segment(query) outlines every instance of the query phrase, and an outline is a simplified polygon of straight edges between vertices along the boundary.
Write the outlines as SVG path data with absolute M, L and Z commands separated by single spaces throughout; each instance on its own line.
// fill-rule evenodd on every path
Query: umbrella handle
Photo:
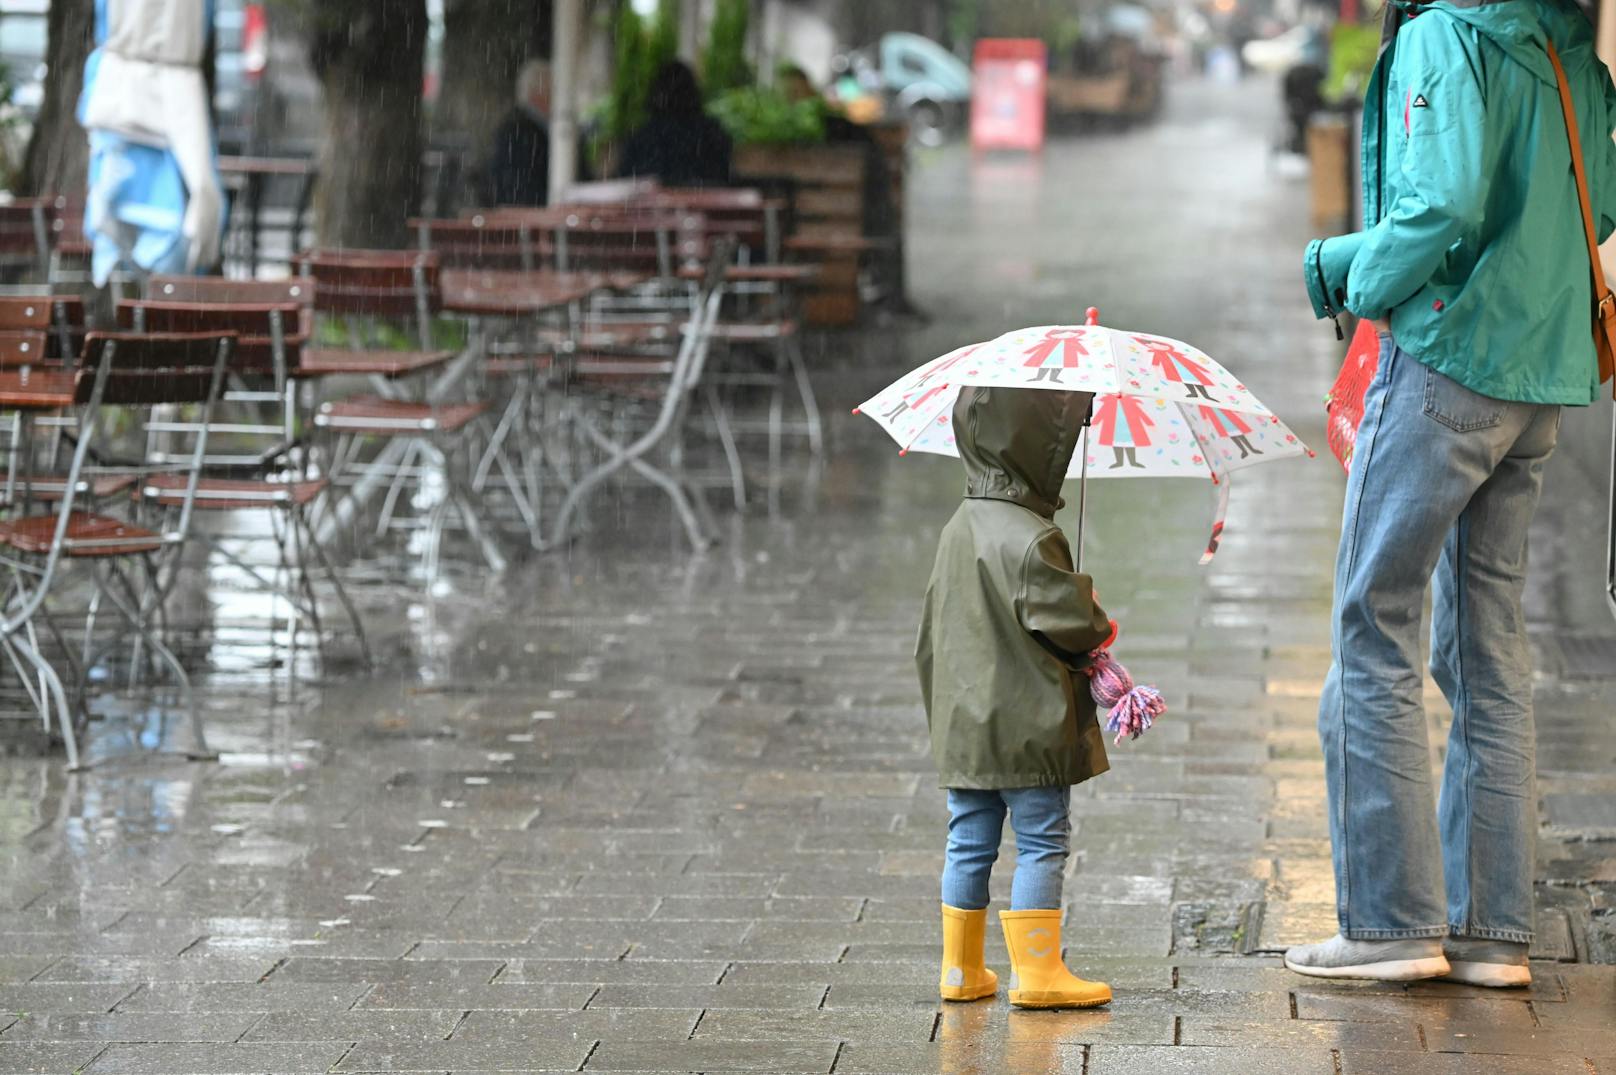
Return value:
M 1084 537 L 1086 518 L 1087 459 L 1092 415 L 1092 398 L 1089 408 L 1085 415 L 1078 445 L 1078 450 L 1081 454 L 1080 479 L 1076 548 L 1074 554 L 1074 570 L 1081 571 L 1084 557 Z

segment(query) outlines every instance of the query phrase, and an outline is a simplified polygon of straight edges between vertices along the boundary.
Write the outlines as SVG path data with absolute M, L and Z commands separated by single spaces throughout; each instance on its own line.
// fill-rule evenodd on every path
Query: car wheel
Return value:
M 908 118 L 911 139 L 921 146 L 934 147 L 941 145 L 946 140 L 948 132 L 946 115 L 941 105 L 934 101 L 922 100 L 916 102 L 909 107 Z

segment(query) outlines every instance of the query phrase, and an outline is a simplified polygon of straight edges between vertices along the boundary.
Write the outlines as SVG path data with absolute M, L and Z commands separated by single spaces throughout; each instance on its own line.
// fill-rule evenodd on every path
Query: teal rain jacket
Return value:
M 1616 229 L 1616 89 L 1594 50 L 1592 27 L 1566 0 L 1447 0 L 1421 5 L 1394 0 L 1407 17 L 1380 57 L 1367 89 L 1363 128 L 1364 231 L 1310 244 L 1303 267 L 1316 316 L 1333 317 L 1345 309 L 1362 317 L 1390 317 L 1395 340 L 1406 352 L 1478 393 L 1503 400 L 1587 406 L 1599 393 L 1593 336 L 1591 276 L 1556 77 L 1543 43 L 1551 39 L 1560 53 L 1576 106 L 1600 240 Z

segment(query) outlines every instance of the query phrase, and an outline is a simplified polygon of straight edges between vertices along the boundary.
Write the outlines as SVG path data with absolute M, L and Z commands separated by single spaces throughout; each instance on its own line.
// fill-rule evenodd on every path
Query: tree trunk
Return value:
M 410 242 L 407 222 L 419 204 L 422 146 L 422 87 L 428 20 L 425 0 L 322 0 L 308 15 L 311 62 L 322 83 L 325 102 L 325 130 L 315 202 L 321 247 L 404 248 Z
M 74 117 L 82 86 L 85 61 L 94 41 L 94 0 L 53 0 L 49 8 L 47 58 L 48 72 L 42 104 L 29 141 L 18 186 L 21 194 L 64 194 L 77 201 L 85 198 L 88 157 L 87 136 Z
M 447 0 L 445 7 L 445 37 L 442 56 L 442 83 L 433 120 L 434 143 L 464 153 L 467 168 L 477 168 L 486 158 L 494 131 L 514 103 L 516 80 L 525 62 L 551 55 L 551 0 Z

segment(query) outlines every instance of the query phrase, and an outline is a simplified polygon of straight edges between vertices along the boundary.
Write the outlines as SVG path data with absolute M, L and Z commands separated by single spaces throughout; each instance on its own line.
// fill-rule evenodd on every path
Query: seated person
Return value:
M 675 60 L 662 66 L 651 84 L 648 99 L 649 119 L 628 137 L 617 168 L 620 178 L 653 178 L 670 187 L 720 186 L 730 183 L 733 142 L 719 122 L 706 114 L 697 80 L 689 67 Z

